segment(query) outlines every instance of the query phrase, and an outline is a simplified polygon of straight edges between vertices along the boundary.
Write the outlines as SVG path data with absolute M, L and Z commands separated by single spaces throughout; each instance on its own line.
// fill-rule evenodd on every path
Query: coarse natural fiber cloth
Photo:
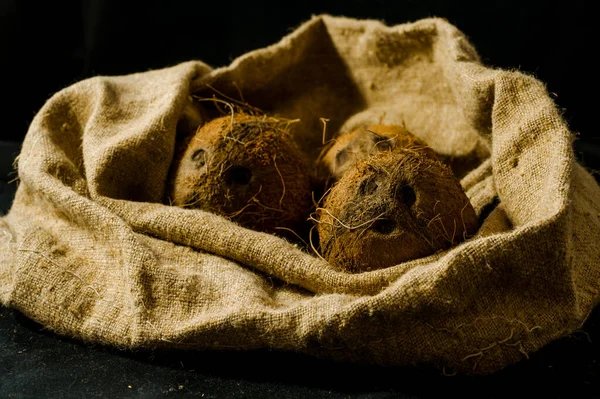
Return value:
M 540 81 L 521 73 L 485 67 L 463 34 L 443 19 L 430 19 L 389 27 L 375 21 L 324 16 L 314 17 L 275 45 L 243 55 L 229 66 L 213 70 L 202 62 L 188 62 L 169 68 L 125 76 L 89 78 L 59 92 L 48 101 L 31 124 L 18 161 L 19 186 L 11 211 L 0 219 L 0 303 L 18 310 L 55 332 L 88 341 L 129 348 L 251 349 L 266 348 L 299 352 L 346 361 L 393 365 L 427 365 L 463 372 L 490 373 L 522 359 L 544 345 L 579 328 L 598 300 L 600 287 L 600 189 L 590 174 L 573 159 L 572 135 Z M 236 85 L 247 102 L 275 115 L 301 119 L 292 134 L 313 159 L 321 148 L 323 127 L 319 118 L 328 118 L 328 135 L 368 120 L 403 124 L 440 153 L 480 163 L 461 180 L 478 214 L 484 218 L 497 202 L 478 235 L 448 251 L 386 269 L 356 274 L 335 271 L 324 261 L 275 236 L 248 230 L 213 214 L 161 204 L 174 151 L 177 121 L 191 92 L 209 98 L 216 90 L 239 99 Z

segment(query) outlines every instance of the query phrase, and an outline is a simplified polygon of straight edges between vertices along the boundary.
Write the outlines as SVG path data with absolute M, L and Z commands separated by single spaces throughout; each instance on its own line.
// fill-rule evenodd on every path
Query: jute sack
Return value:
M 301 352 L 337 360 L 392 365 L 426 365 L 469 373 L 491 373 L 521 359 L 546 344 L 579 328 L 598 300 L 600 287 L 600 189 L 590 174 L 574 161 L 571 134 L 540 82 L 522 73 L 486 68 L 461 32 L 442 19 L 427 19 L 388 28 L 377 22 L 318 15 L 276 44 L 240 57 L 227 67 L 213 70 L 201 62 L 188 62 L 165 69 L 118 77 L 98 77 L 82 81 L 52 96 L 32 122 L 18 161 L 19 186 L 11 211 L 0 219 L 0 303 L 19 310 L 55 332 L 88 341 L 129 348 L 251 349 L 264 348 Z M 171 207 L 162 203 L 168 171 L 174 152 L 177 122 L 190 93 L 209 98 L 215 90 L 236 98 L 238 89 L 249 103 L 274 115 L 301 119 L 292 134 L 313 160 L 322 144 L 322 118 L 328 118 L 327 132 L 345 131 L 362 122 L 402 123 L 439 153 L 476 164 L 461 181 L 477 211 L 485 221 L 479 234 L 451 250 L 382 270 L 357 274 L 335 272 L 325 261 L 273 235 L 250 231 L 208 212 Z

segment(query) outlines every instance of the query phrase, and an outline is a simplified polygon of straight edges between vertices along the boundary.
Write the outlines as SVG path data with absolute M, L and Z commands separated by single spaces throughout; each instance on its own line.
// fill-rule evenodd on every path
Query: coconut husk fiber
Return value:
M 529 75 L 485 67 L 463 34 L 443 19 L 427 19 L 388 28 L 376 21 L 316 16 L 274 45 L 246 54 L 225 68 L 213 69 L 198 61 L 128 76 L 91 78 L 70 86 L 51 97 L 32 121 L 18 161 L 19 185 L 11 211 L 0 219 L 0 302 L 21 312 L 57 333 L 87 341 L 127 348 L 247 349 L 262 348 L 300 352 L 336 360 L 392 366 L 421 365 L 445 368 L 446 372 L 489 373 L 526 358 L 528 354 L 580 327 L 599 298 L 600 282 L 600 189 L 590 174 L 574 160 L 571 134 L 542 83 Z M 440 154 L 473 164 L 460 181 L 484 227 L 477 235 L 449 250 L 381 270 L 354 274 L 338 271 L 318 257 L 274 235 L 247 230 L 222 217 L 200 210 L 174 207 L 161 203 L 173 154 L 178 120 L 190 93 L 205 98 L 214 94 L 211 87 L 237 99 L 238 87 L 247 102 L 274 116 L 300 120 L 290 131 L 309 158 L 316 159 L 323 145 L 323 118 L 327 118 L 327 138 L 363 123 L 401 124 Z

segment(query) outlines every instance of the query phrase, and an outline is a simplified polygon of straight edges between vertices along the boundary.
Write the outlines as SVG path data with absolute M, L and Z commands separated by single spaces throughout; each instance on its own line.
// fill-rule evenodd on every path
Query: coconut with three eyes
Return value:
M 439 161 L 431 150 L 421 144 L 415 145 L 408 140 L 383 148 L 372 147 L 368 153 L 360 153 L 344 166 L 345 170 L 326 196 L 323 207 L 317 208 L 316 217 L 321 252 L 326 260 L 336 268 L 353 273 L 385 268 L 442 251 L 465 240 L 478 230 L 478 220 L 474 210 L 457 179 L 448 166 Z M 382 141 L 375 135 L 376 143 Z M 336 157 L 329 157 L 335 161 Z
M 288 130 L 288 122 L 271 117 L 251 115 L 239 112 L 232 115 L 215 118 L 202 126 L 184 142 L 174 161 L 167 191 L 167 201 L 173 205 L 190 208 L 197 208 L 221 215 L 247 228 L 287 236 L 286 230 L 300 228 L 307 218 L 312 204 L 312 194 L 307 166 L 303 155 L 295 143 Z

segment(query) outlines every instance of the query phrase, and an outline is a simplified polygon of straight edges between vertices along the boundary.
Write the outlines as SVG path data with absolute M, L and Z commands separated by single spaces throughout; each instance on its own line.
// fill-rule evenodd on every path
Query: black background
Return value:
M 446 18 L 468 36 L 487 65 L 498 67 L 516 69 L 532 74 L 546 83 L 572 130 L 581 134 L 576 144 L 578 152 L 583 161 L 593 166 L 600 151 L 600 132 L 592 122 L 597 113 L 590 108 L 598 99 L 592 59 L 598 47 L 591 7 L 581 0 L 559 2 L 530 0 L 478 1 L 388 0 L 300 1 L 144 1 L 71 1 L 49 2 L 2 0 L 0 8 L 0 76 L 3 80 L 2 97 L 5 101 L 0 140 L 21 141 L 34 114 L 52 94 L 70 84 L 90 76 L 124 74 L 160 68 L 193 59 L 199 59 L 214 67 L 226 65 L 241 54 L 273 43 L 315 14 L 326 13 L 351 17 L 379 19 L 391 25 L 433 16 Z
M 558 2 L 540 1 L 390 1 L 376 0 L 279 2 L 185 1 L 81 1 L 45 2 L 0 0 L 0 95 L 3 100 L 0 141 L 21 142 L 34 115 L 54 92 L 89 76 L 125 74 L 168 66 L 196 58 L 214 67 L 226 65 L 245 52 L 274 43 L 310 17 L 319 13 L 377 19 L 391 25 L 433 16 L 444 17 L 469 36 L 486 65 L 521 70 L 544 81 L 572 130 L 580 133 L 574 147 L 581 163 L 600 170 L 600 132 L 592 120 L 599 113 L 591 108 L 598 103 L 595 78 L 597 68 L 591 60 L 598 47 L 591 7 L 583 1 Z M 133 353 L 92 346 L 55 336 L 17 312 L 0 307 L 0 397 L 147 397 L 178 396 L 217 397 L 407 397 L 418 398 L 446 396 L 469 397 L 600 397 L 600 344 L 600 310 L 595 311 L 581 330 L 547 346 L 526 360 L 497 374 L 483 378 L 443 377 L 436 371 L 370 368 L 333 364 L 296 355 L 263 351 L 248 353 Z M 11 189 L 0 189 L 0 215 L 9 208 Z

